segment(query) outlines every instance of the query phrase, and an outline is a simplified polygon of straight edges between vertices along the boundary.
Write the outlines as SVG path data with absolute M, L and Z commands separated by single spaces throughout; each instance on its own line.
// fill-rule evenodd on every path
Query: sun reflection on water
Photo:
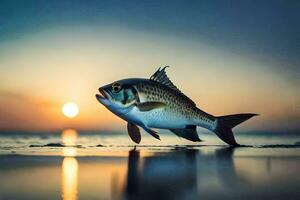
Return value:
M 66 157 L 72 157 L 77 155 L 77 150 L 73 147 L 67 147 L 63 148 L 63 155 Z
M 78 189 L 78 163 L 76 159 L 72 157 L 67 157 L 65 158 L 64 158 L 62 166 L 62 199 L 65 200 L 75 200 L 77 199 Z
M 74 146 L 76 145 L 77 137 L 78 139 L 78 134 L 76 130 L 72 129 L 67 129 L 63 131 L 62 134 L 62 140 L 64 145 L 67 146 Z
M 67 129 L 63 131 L 61 137 L 62 137 L 62 141 L 63 143 L 66 147 L 63 148 L 63 156 L 73 157 L 77 155 L 77 151 L 75 147 L 75 146 L 77 142 L 78 134 L 76 130 L 72 129 Z
M 65 200 L 76 200 L 78 196 L 78 162 L 74 156 L 78 155 L 77 154 L 77 151 L 75 147 L 78 133 L 73 129 L 67 129 L 62 132 L 62 139 L 63 143 L 66 147 L 63 148 L 63 156 L 66 156 L 65 157 L 62 164 L 62 199 Z

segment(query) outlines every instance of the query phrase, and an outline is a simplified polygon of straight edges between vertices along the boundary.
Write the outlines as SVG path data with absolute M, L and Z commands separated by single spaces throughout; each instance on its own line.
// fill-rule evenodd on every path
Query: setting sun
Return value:
M 67 102 L 69 103 L 65 103 L 62 108 L 62 111 L 65 116 L 69 118 L 73 118 L 77 116 L 79 112 L 79 108 L 78 108 L 77 104 L 76 104 L 72 102 Z

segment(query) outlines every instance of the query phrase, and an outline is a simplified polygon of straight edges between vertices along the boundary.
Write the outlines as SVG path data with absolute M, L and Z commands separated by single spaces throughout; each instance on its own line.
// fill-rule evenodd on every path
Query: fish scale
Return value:
M 160 110 L 160 112 L 165 112 L 165 115 L 171 114 L 180 116 L 189 120 L 195 120 L 202 124 L 206 126 L 212 127 L 215 125 L 215 121 L 214 117 L 204 112 L 196 107 L 184 97 L 177 92 L 171 89 L 165 87 L 159 83 L 146 81 L 140 83 L 137 88 L 139 94 L 144 97 L 144 102 L 155 101 L 164 102 L 167 104 L 165 108 Z

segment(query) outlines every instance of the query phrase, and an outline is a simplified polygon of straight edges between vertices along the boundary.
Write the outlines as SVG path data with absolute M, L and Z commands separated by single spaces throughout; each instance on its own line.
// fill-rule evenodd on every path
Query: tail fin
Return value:
M 221 140 L 230 145 L 237 146 L 238 144 L 235 139 L 233 134 L 232 129 L 233 128 L 239 124 L 251 118 L 252 117 L 257 115 L 258 114 L 246 113 L 244 114 L 239 114 L 223 116 L 217 117 L 217 126 L 215 130 L 214 131 Z

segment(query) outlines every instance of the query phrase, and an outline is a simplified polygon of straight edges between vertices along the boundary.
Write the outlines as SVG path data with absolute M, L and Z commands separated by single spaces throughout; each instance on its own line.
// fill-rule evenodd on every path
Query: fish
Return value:
M 179 137 L 195 142 L 201 142 L 197 132 L 197 127 L 203 127 L 213 132 L 224 142 L 232 146 L 238 146 L 232 130 L 237 125 L 259 114 L 249 113 L 235 114 L 223 116 L 215 116 L 204 111 L 198 108 L 194 102 L 176 87 L 167 75 L 166 70 L 169 66 L 159 68 L 150 78 L 131 78 L 115 81 L 99 88 L 99 93 L 96 94 L 96 99 L 111 112 L 127 122 L 127 131 L 132 141 L 138 144 L 141 142 L 141 137 L 140 128 L 155 138 L 160 140 L 160 136 L 154 129 L 167 129 Z

